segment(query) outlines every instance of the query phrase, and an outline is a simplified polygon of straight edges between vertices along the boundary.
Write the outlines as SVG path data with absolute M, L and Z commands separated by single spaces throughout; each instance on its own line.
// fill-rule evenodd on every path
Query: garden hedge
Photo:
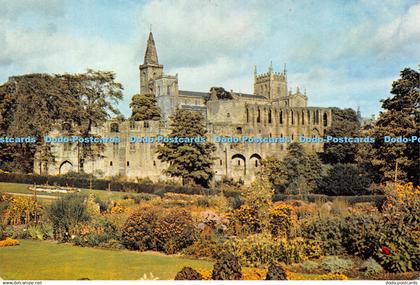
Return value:
M 209 195 L 219 193 L 219 189 L 211 189 L 196 187 L 188 187 L 176 185 L 144 183 L 126 182 L 121 182 L 102 179 L 95 179 L 77 178 L 61 176 L 55 176 L 39 175 L 12 173 L 0 172 L 0 182 L 21 183 L 28 184 L 65 186 L 79 188 L 84 188 L 88 189 L 92 184 L 92 189 L 103 190 L 108 190 L 122 192 L 147 193 L 162 196 L 168 192 L 183 194 L 194 194 Z M 385 195 L 371 195 L 349 196 L 330 196 L 319 194 L 297 195 L 275 194 L 272 201 L 301 200 L 310 202 L 314 202 L 318 200 L 329 201 L 339 198 L 346 200 L 350 204 L 365 202 L 370 202 L 380 206 L 385 198 Z M 234 198 L 240 195 L 238 191 L 224 191 L 224 196 Z
M 122 192 L 149 193 L 161 196 L 168 192 L 183 194 L 204 194 L 206 195 L 213 194 L 212 190 L 198 187 L 188 187 L 176 185 L 140 183 L 130 182 L 121 182 L 102 179 L 96 179 L 74 178 L 62 176 L 30 175 L 32 174 L 4 173 L 0 173 L 0 182 L 19 183 L 27 184 L 64 186 L 89 189 L 91 184 L 92 189 L 103 190 L 108 190 Z

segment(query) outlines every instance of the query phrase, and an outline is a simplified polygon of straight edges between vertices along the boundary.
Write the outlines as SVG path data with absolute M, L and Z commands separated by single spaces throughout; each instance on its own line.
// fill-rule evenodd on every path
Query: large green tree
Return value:
M 135 94 L 132 98 L 130 105 L 132 112 L 131 119 L 135 121 L 151 120 L 155 120 L 161 117 L 160 109 L 157 105 L 156 100 L 154 94 Z
M 345 196 L 348 195 L 365 195 L 370 194 L 369 186 L 371 182 L 365 171 L 361 167 L 356 164 L 343 164 L 339 163 L 333 165 L 328 171 L 326 175 L 322 177 L 318 184 L 317 192 L 321 194 L 330 195 L 334 196 L 341 195 Z
M 112 115 L 121 115 L 116 106 L 123 97 L 122 92 L 123 86 L 115 80 L 115 73 L 106 71 L 97 71 L 88 69 L 86 73 L 78 74 L 66 74 L 61 76 L 63 90 L 71 97 L 75 96 L 77 104 L 70 109 L 72 113 L 68 120 L 70 129 L 67 131 L 82 137 L 97 137 L 98 135 L 94 134 L 94 128 L 102 126 Z M 104 147 L 104 144 L 78 143 L 79 171 L 83 172 L 83 164 L 85 160 L 92 159 L 100 157 Z
M 211 180 L 214 174 L 212 167 L 214 159 L 212 155 L 216 148 L 215 145 L 206 140 L 206 130 L 203 117 L 197 112 L 179 109 L 171 116 L 170 133 L 168 138 L 186 138 L 193 141 L 187 142 L 166 142 L 158 146 L 158 158 L 164 162 L 168 162 L 169 166 L 164 172 L 171 177 L 178 177 L 182 178 L 183 184 L 188 184 L 192 182 L 196 184 L 208 187 Z M 201 138 L 206 141 L 197 141 Z M 198 138 L 196 141 L 192 138 Z
M 0 86 L 0 131 L 8 136 L 19 137 L 33 136 L 39 138 L 37 144 L 0 144 L 0 167 L 10 170 L 19 170 L 25 172 L 32 172 L 35 153 L 40 161 L 47 163 L 52 161 L 53 157 L 48 146 L 42 144 L 42 137 L 50 133 L 53 127 L 65 124 L 69 127 L 64 130 L 67 134 L 83 136 L 93 136 L 93 128 L 101 125 L 109 118 L 111 113 L 118 114 L 119 113 L 115 106 L 118 100 L 122 99 L 122 87 L 120 83 L 115 82 L 115 75 L 111 72 L 89 70 L 85 73 L 79 74 L 51 75 L 47 74 L 31 74 L 10 77 L 8 81 Z M 99 153 L 101 145 L 83 144 L 80 148 L 80 157 L 82 161 Z
M 406 67 L 401 73 L 401 78 L 393 82 L 391 92 L 392 96 L 382 101 L 382 107 L 384 110 L 380 115 L 374 127 L 369 133 L 375 137 L 375 142 L 361 158 L 364 162 L 369 161 L 371 165 L 379 174 L 382 178 L 382 182 L 394 180 L 397 171 L 397 179 L 403 181 L 410 181 L 416 184 L 420 184 L 419 174 L 420 176 L 420 150 L 418 142 L 398 143 L 388 143 L 384 141 L 384 136 L 410 138 L 414 136 L 420 137 L 419 124 L 418 120 L 420 96 L 420 73 Z
M 356 113 L 353 109 L 346 109 L 332 108 L 332 126 L 326 132 L 326 136 L 339 137 L 356 137 L 360 135 L 360 123 Z M 330 164 L 343 163 L 354 163 L 357 150 L 357 144 L 351 143 L 324 143 L 324 151 L 321 156 L 323 162 Z
M 307 193 L 315 189 L 316 185 L 322 174 L 322 164 L 318 157 L 315 153 L 307 153 L 304 149 L 301 144 L 295 142 L 290 144 L 287 149 L 289 151 L 282 161 L 275 158 L 268 158 L 263 161 L 262 173 L 268 176 L 268 178 L 278 192 L 283 192 L 295 194 L 302 194 Z

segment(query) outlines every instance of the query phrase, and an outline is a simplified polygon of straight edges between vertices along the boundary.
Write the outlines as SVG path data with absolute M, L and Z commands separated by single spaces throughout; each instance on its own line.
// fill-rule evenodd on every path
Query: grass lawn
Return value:
M 9 183 L 0 182 L 0 192 L 20 193 L 27 194 L 33 194 L 33 192 L 29 190 L 28 191 L 29 184 Z M 122 192 L 109 191 L 99 190 L 81 189 L 81 193 L 87 194 L 92 193 L 96 196 L 105 201 L 109 199 L 120 199 L 125 195 L 128 193 Z M 61 195 L 65 195 L 66 194 L 52 193 L 42 192 L 38 192 L 38 195 L 49 196 L 54 196 L 56 197 Z
M 139 279 L 146 273 L 149 278 L 151 273 L 161 280 L 173 279 L 177 272 L 184 266 L 190 266 L 196 269 L 208 269 L 212 268 L 212 264 L 206 261 L 189 259 L 172 256 L 166 256 L 158 253 L 150 252 L 143 253 L 123 250 L 112 250 L 78 247 L 67 244 L 58 244 L 48 241 L 40 241 L 20 240 L 21 245 L 0 248 L 0 278 L 7 280 L 12 280 L 21 279 L 26 280 L 31 279 L 40 280 L 73 280 L 82 278 L 86 278 L 98 280 L 117 279 L 128 280 Z

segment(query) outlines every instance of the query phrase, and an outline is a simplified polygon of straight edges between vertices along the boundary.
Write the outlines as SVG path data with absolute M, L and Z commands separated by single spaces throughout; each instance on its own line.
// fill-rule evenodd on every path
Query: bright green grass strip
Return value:
M 161 280 L 172 280 L 176 274 L 182 267 L 187 266 L 197 269 L 208 269 L 212 268 L 212 264 L 206 261 L 189 259 L 172 256 L 167 256 L 157 253 L 143 253 L 124 250 L 112 250 L 78 247 L 67 244 L 57 244 L 53 242 L 45 241 L 38 241 L 20 240 L 21 245 L 0 248 L 0 278 L 7 280 L 26 280 L 30 279 L 41 280 L 74 280 L 82 278 L 88 278 L 94 280 L 106 280 L 110 279 L 117 280 L 130 280 L 139 279 L 146 273 L 149 278 L 151 273 Z
M 128 193 L 123 192 L 107 191 L 103 190 L 87 189 L 81 189 L 81 193 L 87 194 L 91 193 L 100 198 L 100 199 L 105 201 L 109 199 L 113 200 L 118 199 L 123 199 L 121 198 Z M 18 193 L 29 194 L 33 194 L 33 192 L 28 189 L 29 184 L 10 183 L 0 182 L 0 192 Z M 38 192 L 38 195 L 49 196 L 53 196 L 57 197 L 58 196 L 65 195 L 67 194 L 52 193 L 42 192 Z M 132 194 L 135 195 L 137 194 Z

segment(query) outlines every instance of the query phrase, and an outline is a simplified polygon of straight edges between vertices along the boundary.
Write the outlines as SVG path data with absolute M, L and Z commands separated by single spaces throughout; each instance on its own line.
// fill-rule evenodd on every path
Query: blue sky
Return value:
M 172 74 L 178 73 L 180 88 L 186 90 L 207 91 L 213 86 L 220 86 L 242 92 L 252 92 L 253 68 L 256 64 L 258 72 L 265 72 L 272 60 L 275 70 L 283 70 L 283 64 L 287 63 L 289 87 L 295 90 L 297 86 L 307 89 L 310 105 L 317 106 L 360 107 L 364 117 L 379 113 L 380 107 L 379 100 L 388 97 L 392 81 L 398 78 L 400 70 L 405 67 L 417 68 L 420 61 L 420 2 L 411 0 L 403 1 L 390 0 L 308 1 L 268 1 L 165 0 L 147 1 L 114 1 L 0 0 L 0 82 L 6 81 L 9 76 L 33 72 L 59 73 L 70 72 L 82 72 L 88 68 L 114 71 L 125 88 L 120 108 L 126 116 L 130 113 L 128 105 L 132 95 L 139 91 L 138 66 L 143 60 L 145 45 L 150 25 L 152 25 L 160 62 L 164 64 L 166 72 Z

